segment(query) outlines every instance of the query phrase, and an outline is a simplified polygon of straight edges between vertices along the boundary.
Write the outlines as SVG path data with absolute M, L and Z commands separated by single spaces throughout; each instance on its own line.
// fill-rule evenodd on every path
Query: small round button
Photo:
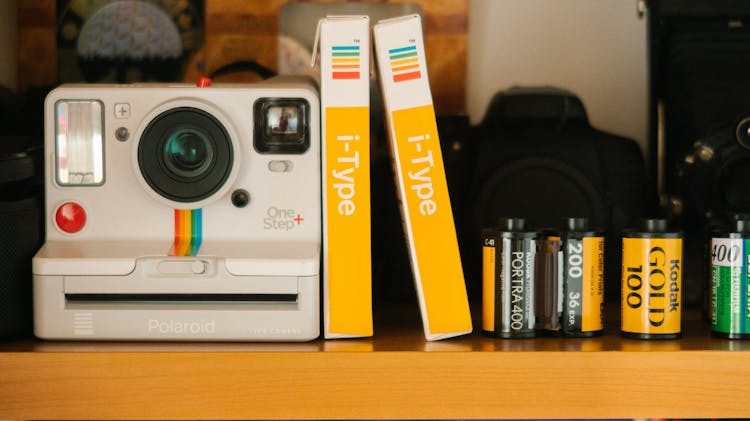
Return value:
M 246 190 L 242 189 L 237 189 L 232 193 L 231 200 L 234 206 L 240 208 L 246 207 L 250 200 L 250 195 Z
M 66 202 L 58 207 L 55 213 L 55 222 L 59 229 L 66 233 L 73 234 L 78 232 L 85 226 L 87 218 L 86 213 L 82 206 L 80 204 L 73 202 Z
M 127 141 L 129 138 L 129 132 L 127 128 L 123 127 L 119 127 L 115 132 L 115 136 L 118 141 L 123 142 Z
M 198 260 L 191 263 L 191 269 L 193 274 L 204 274 L 206 271 L 206 263 Z

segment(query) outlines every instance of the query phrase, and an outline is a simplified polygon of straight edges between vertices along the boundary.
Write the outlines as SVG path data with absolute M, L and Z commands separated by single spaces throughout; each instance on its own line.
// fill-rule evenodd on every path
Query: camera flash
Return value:
M 103 134 L 103 107 L 101 102 L 94 100 L 61 100 L 56 103 L 56 173 L 58 185 L 101 185 L 104 179 Z

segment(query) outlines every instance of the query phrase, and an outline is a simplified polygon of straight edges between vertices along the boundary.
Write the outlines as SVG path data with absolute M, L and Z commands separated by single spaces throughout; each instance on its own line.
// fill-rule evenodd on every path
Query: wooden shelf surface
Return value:
M 477 333 L 461 338 L 437 342 L 425 342 L 415 313 L 396 311 L 378 317 L 374 339 L 319 341 L 301 344 L 193 343 L 124 343 L 48 342 L 31 339 L 0 343 L 0 419 L 289 419 L 582 418 L 672 417 L 677 418 L 738 418 L 750 416 L 750 342 L 712 338 L 698 311 L 688 312 L 684 318 L 685 334 L 681 340 L 653 342 L 621 339 L 614 323 L 603 337 L 588 339 L 539 338 L 524 340 L 489 339 Z

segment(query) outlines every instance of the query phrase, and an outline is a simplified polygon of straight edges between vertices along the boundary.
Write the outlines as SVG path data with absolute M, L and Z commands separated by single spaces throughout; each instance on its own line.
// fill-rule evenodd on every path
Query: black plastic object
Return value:
M 43 236 L 42 221 L 43 188 L 41 162 L 42 157 L 41 148 L 35 147 L 33 138 L 19 136 L 0 137 L 0 337 L 30 332 L 32 323 L 31 289 L 32 281 L 31 259 L 41 245 Z

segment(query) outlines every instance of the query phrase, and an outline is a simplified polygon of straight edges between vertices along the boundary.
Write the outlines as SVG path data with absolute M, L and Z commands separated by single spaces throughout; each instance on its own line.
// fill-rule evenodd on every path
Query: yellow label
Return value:
M 639 334 L 675 334 L 680 332 L 681 323 L 682 255 L 682 239 L 646 238 L 623 238 L 622 275 L 622 331 Z
M 329 332 L 362 336 L 371 336 L 373 332 L 372 317 L 370 198 L 369 107 L 327 107 L 326 112 L 326 136 L 325 140 L 326 174 L 326 205 L 327 229 L 326 234 L 327 252 Z
M 483 302 L 482 326 L 483 330 L 490 332 L 494 331 L 495 327 L 495 267 L 496 251 L 494 238 L 485 238 L 483 247 L 482 270 L 483 298 Z
M 392 111 L 392 122 L 395 135 L 392 145 L 400 168 L 398 176 L 402 191 L 402 205 L 407 213 L 408 234 L 412 248 L 412 264 L 417 282 L 421 285 L 421 298 L 430 334 L 470 331 L 472 325 L 456 235 L 443 164 L 433 106 L 431 105 Z
M 604 237 L 583 237 L 583 262 L 582 292 L 588 295 L 582 302 L 582 308 L 581 331 L 585 332 L 598 331 L 603 329 L 602 315 L 602 310 L 604 299 L 604 274 L 603 270 L 604 262 Z

